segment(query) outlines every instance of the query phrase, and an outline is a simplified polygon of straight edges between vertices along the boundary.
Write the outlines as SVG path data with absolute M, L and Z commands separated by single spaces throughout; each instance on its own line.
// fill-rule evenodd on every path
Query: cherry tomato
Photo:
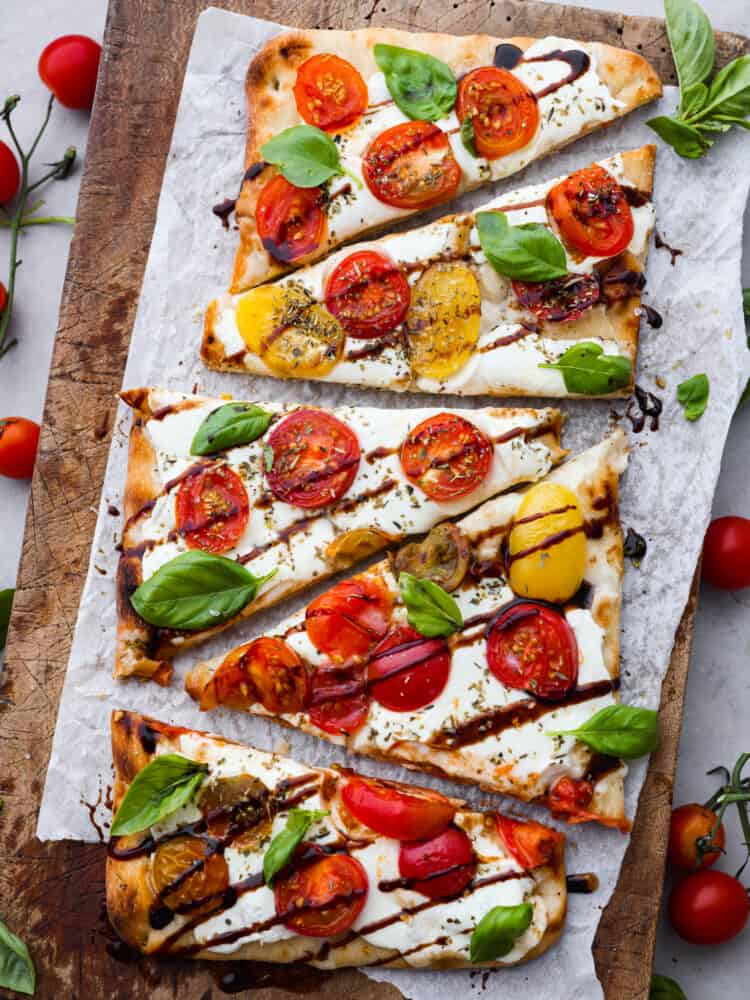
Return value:
M 717 817 L 710 809 L 698 804 L 687 804 L 675 809 L 671 817 L 668 850 L 669 860 L 673 867 L 685 871 L 694 871 L 700 868 L 708 868 L 718 860 L 725 843 L 725 833 L 723 825 L 719 826 L 714 842 L 718 849 L 709 853 L 703 854 L 699 864 L 697 840 L 710 837 L 716 823 Z
M 525 869 L 529 870 L 549 864 L 564 843 L 564 836 L 556 831 L 535 821 L 530 820 L 520 821 L 504 815 L 496 814 L 496 825 L 498 832 L 506 848 L 516 861 Z
M 267 446 L 274 456 L 267 476 L 270 488 L 277 498 L 292 505 L 304 508 L 316 508 L 330 505 L 344 495 L 355 479 L 360 461 L 360 449 L 358 439 L 352 430 L 339 419 L 323 411 L 300 408 L 278 423 L 267 439 Z
M 363 156 L 363 176 L 373 195 L 384 203 L 403 209 L 422 209 L 450 199 L 456 194 L 461 178 L 461 168 L 453 155 L 448 137 L 437 125 L 423 121 L 409 121 L 389 128 L 376 137 Z
M 471 839 L 464 831 L 454 826 L 450 826 L 431 840 L 401 843 L 399 854 L 399 875 L 405 879 L 414 880 L 410 888 L 431 899 L 446 899 L 458 897 L 471 881 L 475 870 L 475 859 Z
M 0 140 L 0 204 L 5 204 L 11 201 L 16 195 L 20 186 L 20 170 L 15 155 L 7 144 Z M 4 307 L 4 301 L 0 305 L 0 312 Z M 5 295 L 7 300 L 7 291 Z
M 713 585 L 721 589 L 734 590 L 750 586 L 750 519 L 734 516 L 726 516 L 714 520 L 709 526 L 704 540 L 702 570 L 704 578 Z
M 8 295 L 7 290 L 4 284 L 0 281 L 0 314 L 4 311 L 7 305 L 8 299 Z
M 381 336 L 390 332 L 402 324 L 408 311 L 410 300 L 410 290 L 408 282 L 401 270 L 384 254 L 376 251 L 365 250 L 352 253 L 337 265 L 327 282 L 325 294 L 325 305 L 352 337 L 363 339 Z
M 489 668 L 495 677 L 508 687 L 526 691 L 535 697 L 550 700 L 560 700 L 576 685 L 579 659 L 575 634 L 563 616 L 556 611 L 543 605 L 529 602 L 516 603 L 499 615 L 490 627 L 487 639 L 487 655 Z
M 534 314 L 540 321 L 553 322 L 571 322 L 578 319 L 587 310 L 598 302 L 600 297 L 600 284 L 593 275 L 568 274 L 564 278 L 541 282 L 512 281 L 513 289 L 520 304 Z
M 202 694 L 200 705 L 203 710 L 222 704 L 237 709 L 246 709 L 259 702 L 267 711 L 275 713 L 293 713 L 301 711 L 306 704 L 309 686 L 305 665 L 294 649 L 280 637 L 260 637 L 233 650 L 223 661 Z
M 426 638 L 411 627 L 402 625 L 393 628 L 372 653 L 367 669 L 367 677 L 372 697 L 379 703 L 394 712 L 412 712 L 432 703 L 444 689 L 449 677 L 451 665 L 451 655 L 445 640 L 438 638 Z
M 574 818 L 579 817 L 583 818 L 588 816 L 587 810 L 593 798 L 593 785 L 586 780 L 563 776 L 556 781 L 549 791 L 547 797 L 548 805 L 553 815 L 568 816 Z
M 56 39 L 46 46 L 39 59 L 38 70 L 41 80 L 53 93 L 56 99 L 64 106 L 73 109 L 90 110 L 93 104 L 101 54 L 101 46 L 91 38 L 81 35 L 66 35 Z
M 194 904 L 204 903 L 206 910 L 216 906 L 229 884 L 229 870 L 223 855 L 213 852 L 207 842 L 198 837 L 185 835 L 166 840 L 157 849 L 152 859 L 151 876 L 154 890 L 165 905 L 178 912 L 183 909 L 194 914 L 201 911 Z
M 257 233 L 265 249 L 278 261 L 288 263 L 315 251 L 321 245 L 326 225 L 326 215 L 323 208 L 324 192 L 320 187 L 300 188 L 293 185 L 280 174 L 268 181 L 259 194 L 255 212 Z
M 305 61 L 299 68 L 294 86 L 294 96 L 298 112 L 307 123 L 328 132 L 340 131 L 354 125 L 368 107 L 368 91 L 364 80 L 356 68 L 346 60 L 332 54 L 325 53 L 313 56 Z
M 313 601 L 307 608 L 305 622 L 307 634 L 314 647 L 335 661 L 341 663 L 357 658 L 364 657 L 387 632 L 392 606 L 391 596 L 382 581 L 375 577 L 362 577 L 342 581 Z
M 462 78 L 459 84 L 456 107 L 457 116 L 462 121 L 469 116 L 472 121 L 477 152 L 483 157 L 492 160 L 508 154 L 527 145 L 535 135 L 539 124 L 539 113 L 536 98 L 521 80 L 506 69 L 488 66 L 471 71 Z
M 180 484 L 176 499 L 176 518 L 178 531 L 183 536 L 188 547 L 214 553 L 226 552 L 235 546 L 245 530 L 249 517 L 249 502 L 246 490 L 239 475 L 226 465 L 204 466 L 193 475 L 188 474 Z
M 747 890 L 739 880 L 723 872 L 706 870 L 689 875 L 677 883 L 670 896 L 668 910 L 671 923 L 680 936 L 694 944 L 719 944 L 730 940 L 742 931 L 750 914 L 750 903 Z
M 428 840 L 439 835 L 449 826 L 455 814 L 455 806 L 439 792 L 371 778 L 350 777 L 343 786 L 341 793 L 343 803 L 358 821 L 379 834 L 402 841 Z
M 620 253 L 625 250 L 633 238 L 634 228 L 632 214 L 622 189 L 613 176 L 600 166 L 592 165 L 570 175 L 551 189 L 547 196 L 547 211 L 554 221 L 565 244 L 569 249 L 585 256 L 609 257 Z
M 289 875 L 276 877 L 274 888 L 276 913 L 284 917 L 283 924 L 297 934 L 314 937 L 326 937 L 341 933 L 350 928 L 365 905 L 369 885 L 367 875 L 359 861 L 345 853 L 326 855 L 319 849 L 307 848 L 315 853 L 312 860 L 302 862 Z
M 463 417 L 454 414 L 440 413 L 423 421 L 408 434 L 401 449 L 401 462 L 404 473 L 411 482 L 419 486 L 428 497 L 439 502 L 449 501 L 470 494 L 479 487 L 488 474 L 494 454 L 493 444 L 482 431 Z
M 365 669 L 363 665 L 351 664 L 347 666 L 318 666 L 312 676 L 308 711 L 311 721 L 325 732 L 333 734 L 351 733 L 357 730 L 366 720 L 369 710 L 369 698 L 365 676 Z
M 40 431 L 39 425 L 33 421 L 20 417 L 0 418 L 0 476 L 16 479 L 28 479 L 32 478 Z

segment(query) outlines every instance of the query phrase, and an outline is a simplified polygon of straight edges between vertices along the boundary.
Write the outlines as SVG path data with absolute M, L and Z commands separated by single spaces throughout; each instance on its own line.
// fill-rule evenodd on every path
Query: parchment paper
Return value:
M 659 144 L 656 181 L 657 228 L 668 243 L 684 251 L 672 267 L 668 252 L 651 249 L 645 299 L 664 316 L 664 327 L 655 331 L 643 323 L 637 382 L 664 400 L 660 431 L 631 434 L 632 452 L 621 495 L 622 522 L 646 536 L 649 550 L 639 569 L 626 566 L 622 628 L 622 693 L 624 701 L 656 708 L 675 633 L 687 597 L 708 517 L 728 425 L 750 370 L 740 298 L 741 223 L 748 190 L 747 137 L 736 129 L 702 161 L 684 161 Z M 451 404 L 446 398 L 396 394 L 210 372 L 201 367 L 198 352 L 203 307 L 227 282 L 238 237 L 211 214 L 211 205 L 235 194 L 242 173 L 245 137 L 244 77 L 250 59 L 264 41 L 281 29 L 278 25 L 211 9 L 198 21 L 167 165 L 124 383 L 128 387 L 150 384 L 217 395 L 225 391 L 248 399 L 304 399 L 323 404 L 355 403 L 394 407 Z M 114 579 L 121 519 L 108 512 L 112 505 L 121 510 L 130 414 L 121 405 L 112 442 L 90 562 L 62 698 L 38 826 L 40 839 L 97 839 L 85 803 L 98 803 L 95 816 L 106 831 L 109 819 L 104 790 L 111 780 L 108 713 L 117 707 L 141 711 L 166 721 L 215 731 L 264 748 L 278 749 L 283 736 L 292 755 L 312 764 L 344 759 L 339 748 L 227 710 L 203 717 L 181 687 L 190 664 L 246 639 L 283 617 L 315 591 L 257 617 L 179 659 L 172 687 L 112 680 L 115 627 Z M 614 888 L 628 838 L 590 826 L 569 828 L 569 871 L 596 871 L 602 885 L 594 896 L 571 896 L 565 937 L 550 953 L 530 965 L 494 974 L 492 985 L 506 1000 L 601 997 L 590 950 L 599 915 Z M 656 139 L 643 123 L 651 115 L 669 112 L 677 101 L 672 87 L 662 101 L 497 185 L 497 192 L 558 175 L 594 160 Z M 391 981 L 413 1000 L 453 1000 L 482 990 L 482 974 L 466 972 L 427 973 L 377 969 L 372 975 Z M 598 441 L 623 403 L 584 401 L 561 404 L 569 416 L 563 440 L 577 451 Z M 676 384 L 699 371 L 708 373 L 712 390 L 707 411 L 698 423 L 688 423 L 676 401 Z M 627 781 L 627 814 L 634 816 L 646 762 L 636 762 Z M 439 781 L 356 758 L 360 770 L 441 785 Z M 442 782 L 445 789 L 485 804 L 510 806 L 497 797 L 477 796 Z M 487 189 L 463 200 L 462 207 L 491 197 Z M 479 398 L 460 405 L 483 405 Z

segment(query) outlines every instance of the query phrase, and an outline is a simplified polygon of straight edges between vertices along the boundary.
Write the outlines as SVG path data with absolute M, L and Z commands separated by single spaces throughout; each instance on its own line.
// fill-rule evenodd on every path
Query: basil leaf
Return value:
M 141 832 L 159 821 L 190 801 L 204 780 L 209 767 L 177 754 L 161 754 L 149 762 L 135 777 L 128 789 L 115 815 L 111 829 L 111 835 L 119 836 Z
M 694 122 L 708 128 L 702 120 L 722 115 L 742 120 L 750 114 L 750 55 L 746 55 L 733 60 L 719 71 L 710 85 L 706 100 Z
M 461 124 L 460 133 L 461 140 L 464 147 L 474 159 L 479 157 L 476 144 L 475 134 L 472 117 L 467 115 L 463 120 Z
M 659 116 L 648 120 L 646 124 L 682 157 L 695 159 L 704 156 L 713 143 L 704 137 L 698 129 L 673 117 L 667 116 Z
M 473 931 L 470 943 L 470 959 L 472 963 L 490 962 L 507 954 L 512 950 L 516 940 L 527 930 L 533 920 L 533 907 L 529 902 L 512 906 L 497 906 L 488 911 Z
M 15 593 L 14 589 L 5 589 L 0 592 L 0 651 L 2 651 L 6 644 L 13 599 Z
M 263 863 L 263 872 L 266 883 L 270 885 L 276 874 L 288 863 L 297 847 L 304 837 L 312 824 L 329 814 L 325 811 L 294 808 L 288 814 L 286 827 L 273 838 L 264 856 Z
M 538 223 L 527 223 L 512 227 L 502 211 L 477 212 L 475 219 L 481 246 L 489 262 L 496 271 L 511 278 L 537 282 L 563 277 L 567 274 L 566 255 L 561 243 L 546 226 Z
M 687 1000 L 687 996 L 679 985 L 674 979 L 664 976 L 655 973 L 652 977 L 649 995 L 649 1000 Z
M 562 373 L 567 392 L 585 395 L 602 395 L 627 386 L 631 380 L 632 368 L 629 359 L 616 355 L 605 355 L 601 344 L 583 341 L 569 348 L 553 363 L 540 363 L 539 368 L 558 370 Z
M 683 109 L 684 93 L 695 84 L 705 81 L 713 69 L 715 55 L 714 36 L 710 21 L 701 7 L 693 0 L 665 0 L 664 6 L 668 35 L 677 72 L 681 92 L 680 113 Z
M 693 422 L 699 419 L 706 410 L 709 396 L 709 380 L 706 374 L 701 373 L 693 376 L 678 385 L 677 390 L 677 399 L 684 409 L 686 419 Z
M 374 46 L 374 56 L 379 69 L 384 73 L 387 87 L 396 105 L 408 118 L 434 122 L 447 116 L 455 104 L 457 93 L 457 83 L 451 68 L 445 63 L 429 54 L 401 47 L 379 43 Z
M 658 729 L 658 713 L 654 710 L 619 704 L 605 707 L 575 730 L 559 731 L 546 731 L 549 736 L 570 735 L 600 753 L 624 759 L 634 759 L 645 755 L 655 750 L 659 746 Z
M 197 630 L 221 624 L 233 617 L 254 599 L 260 587 L 276 573 L 276 569 L 259 579 L 237 561 L 196 549 L 181 554 L 164 564 L 148 579 L 139 586 L 130 600 L 137 613 L 147 622 L 158 627 L 183 630 Z
M 708 93 L 708 87 L 703 83 L 696 83 L 683 92 L 681 102 L 682 111 L 680 116 L 687 118 L 698 113 L 705 104 Z
M 27 995 L 33 995 L 35 990 L 35 969 L 28 948 L 22 940 L 10 931 L 4 922 L 0 919 L 0 986 Z
M 406 571 L 399 574 L 399 585 L 402 599 L 407 611 L 407 619 L 410 625 L 427 638 L 449 635 L 463 627 L 463 617 L 455 600 L 435 582 L 428 579 L 417 578 Z
M 219 407 L 211 412 L 200 425 L 192 441 L 190 452 L 194 455 L 202 456 L 211 455 L 230 448 L 250 443 L 266 432 L 272 419 L 272 414 L 253 404 L 238 402 L 232 402 Z
M 309 125 L 297 125 L 286 129 L 265 143 L 260 149 L 260 156 L 267 163 L 278 166 L 283 176 L 292 184 L 300 188 L 316 187 L 332 177 L 344 173 L 340 163 L 338 147 L 324 131 Z

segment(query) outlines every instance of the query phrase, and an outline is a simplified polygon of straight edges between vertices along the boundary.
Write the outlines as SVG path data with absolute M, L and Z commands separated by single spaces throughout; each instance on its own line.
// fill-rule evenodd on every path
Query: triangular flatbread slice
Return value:
M 543 804 L 574 822 L 592 820 L 627 829 L 623 795 L 624 763 L 594 752 L 571 736 L 550 735 L 574 729 L 619 698 L 619 627 L 623 554 L 618 512 L 618 481 L 627 459 L 625 434 L 618 429 L 599 444 L 567 461 L 534 486 L 493 499 L 453 525 L 435 529 L 421 546 L 411 545 L 334 589 L 276 627 L 270 635 L 196 666 L 187 676 L 187 691 L 207 710 L 221 704 L 264 716 L 322 737 L 357 752 Z M 443 584 L 461 614 L 457 623 L 450 605 L 442 610 L 453 622 L 435 639 L 435 602 L 398 592 L 408 572 Z
M 134 780 L 151 764 L 151 783 L 158 782 L 159 759 L 205 768 L 189 800 L 145 829 L 110 839 L 106 878 L 107 909 L 113 928 L 131 946 L 150 955 L 222 960 L 258 960 L 277 963 L 304 962 L 323 969 L 372 965 L 407 968 L 503 967 L 526 962 L 547 950 L 562 933 L 567 903 L 563 835 L 540 824 L 488 812 L 471 812 L 461 801 L 409 785 L 363 779 L 351 771 L 313 767 L 208 734 L 171 726 L 130 712 L 117 711 L 112 714 L 112 744 L 115 773 L 114 806 L 117 812 Z M 511 949 L 495 960 L 469 951 L 477 924 L 495 906 L 513 907 Z M 278 837 L 305 818 L 299 810 L 314 810 L 297 850 L 278 853 Z M 273 872 L 267 868 L 270 844 L 277 855 Z M 388 804 L 409 814 L 388 819 Z M 414 844 L 412 834 L 419 833 L 423 843 Z
M 471 509 L 497 493 L 544 476 L 563 456 L 559 443 L 561 416 L 555 409 L 397 410 L 345 406 L 334 410 L 275 403 L 254 404 L 192 396 L 154 388 L 128 391 L 121 397 L 135 410 L 125 493 L 125 523 L 117 581 L 118 617 L 116 676 L 136 675 L 167 683 L 174 655 L 217 631 L 405 537 L 425 532 L 438 522 Z M 260 582 L 254 591 L 249 573 Z

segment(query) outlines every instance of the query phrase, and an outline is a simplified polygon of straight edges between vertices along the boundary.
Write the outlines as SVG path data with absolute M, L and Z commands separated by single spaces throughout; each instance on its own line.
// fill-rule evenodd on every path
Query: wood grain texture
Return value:
M 115 1000 L 147 995 L 152 1000 L 222 997 L 220 979 L 231 968 L 223 964 L 144 961 L 118 962 L 108 952 L 109 932 L 103 916 L 104 847 L 70 842 L 40 844 L 34 836 L 37 813 L 90 545 L 115 411 L 114 394 L 119 388 L 153 227 L 159 190 L 195 20 L 209 0 L 111 0 L 107 21 L 102 66 L 65 285 L 6 660 L 7 680 L 0 697 L 0 792 L 6 803 L 0 818 L 0 897 L 4 919 L 30 944 L 38 968 L 38 999 Z M 662 699 L 663 746 L 651 765 L 623 875 L 602 920 L 595 949 L 598 972 L 610 1000 L 643 1000 L 647 997 L 694 612 L 694 595 L 680 628 Z M 460 33 L 482 31 L 500 35 L 561 33 L 628 46 L 648 56 L 667 83 L 674 79 L 664 27 L 659 20 L 627 17 L 535 2 L 472 2 L 368 0 L 363 6 L 351 0 L 258 0 L 214 0 L 214 5 L 296 25 L 350 27 L 380 24 Z M 310 999 L 355 996 L 360 1000 L 397 998 L 398 992 L 350 970 L 331 976 L 287 967 L 250 969 L 256 1000 L 307 995 Z M 717 51 L 722 62 L 748 49 L 747 39 L 719 34 Z M 70 752 L 86 753 L 85 741 Z

